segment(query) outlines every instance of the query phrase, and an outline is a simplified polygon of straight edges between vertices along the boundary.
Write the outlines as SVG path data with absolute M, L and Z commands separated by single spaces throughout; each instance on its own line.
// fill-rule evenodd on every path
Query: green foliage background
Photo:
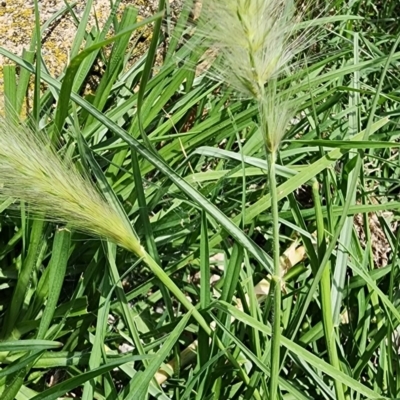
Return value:
M 81 172 L 91 177 L 111 206 L 123 211 L 149 254 L 159 263 L 181 292 L 214 330 L 206 330 L 168 289 L 165 280 L 157 279 L 142 261 L 114 244 L 31 217 L 28 205 L 21 204 L 18 212 L 10 211 L 11 200 L 5 198 L 2 204 L 0 247 L 0 398 L 45 400 L 74 397 L 85 399 L 268 399 L 271 343 L 272 296 L 260 296 L 256 286 L 271 273 L 271 204 L 263 139 L 257 125 L 257 107 L 250 101 L 240 100 L 222 86 L 191 69 L 202 53 L 178 44 L 190 13 L 183 11 L 177 24 L 169 23 L 169 12 L 138 23 L 136 9 L 127 7 L 120 22 L 111 15 L 103 30 L 85 32 L 87 14 L 80 20 L 68 67 L 57 80 L 48 75 L 41 61 L 38 23 L 32 40 L 35 57 L 18 57 L 0 48 L 17 66 L 4 66 L 7 118 L 20 114 L 31 75 L 35 81 L 31 125 L 44 129 L 59 147 L 60 156 L 72 158 Z M 399 203 L 399 113 L 400 7 L 398 1 L 377 2 L 356 0 L 330 2 L 321 37 L 308 54 L 308 67 L 299 67 L 291 78 L 302 105 L 283 142 L 277 167 L 281 254 L 296 245 L 305 251 L 305 257 L 286 274 L 283 295 L 280 391 L 281 399 L 339 399 L 335 385 L 342 385 L 345 399 L 400 398 L 398 328 L 400 322 L 397 218 Z M 152 22 L 152 41 L 147 53 L 131 66 L 129 40 L 132 31 Z M 105 71 L 94 93 L 86 94 L 82 89 L 97 59 L 103 61 Z M 153 67 L 154 56 L 167 31 L 170 36 L 163 63 Z M 163 367 L 170 378 L 160 386 L 153 376 Z M 105 39 L 110 26 L 116 36 Z M 336 365 L 332 360 L 332 345 L 337 353 Z M 174 358 L 174 369 L 163 365 Z M 191 352 L 183 350 L 196 340 Z M 160 10 L 169 5 L 160 0 Z M 292 84 L 284 80 L 282 90 Z M 330 320 L 334 330 L 326 332 Z M 332 316 L 325 311 L 330 303 Z

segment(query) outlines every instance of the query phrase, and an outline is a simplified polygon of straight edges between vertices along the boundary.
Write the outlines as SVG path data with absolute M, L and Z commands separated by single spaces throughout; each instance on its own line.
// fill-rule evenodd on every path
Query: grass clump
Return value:
M 53 79 L 41 54 L 41 41 L 32 38 L 31 53 L 18 57 L 0 46 L 0 52 L 18 66 L 4 66 L 6 114 L 0 121 L 0 326 L 0 399 L 181 399 L 229 400 L 268 399 L 372 399 L 400 397 L 398 360 L 399 292 L 398 178 L 397 79 L 399 27 L 391 18 L 397 3 L 371 4 L 362 1 L 309 4 L 288 1 L 204 0 L 194 36 L 189 0 L 177 20 L 172 19 L 169 1 L 159 1 L 162 12 L 143 22 L 134 8 L 126 7 L 120 20 L 113 18 L 121 2 L 117 1 L 105 25 L 87 32 L 89 10 L 73 19 L 79 23 L 70 62 L 61 78 Z M 129 33 L 145 25 L 153 31 L 147 54 L 131 64 L 135 46 L 129 39 Z M 29 81 L 34 83 L 30 127 L 19 121 Z M 98 60 L 105 68 L 91 94 L 83 90 Z M 203 75 L 188 67 L 203 54 L 212 67 Z M 318 49 L 325 57 L 303 56 Z M 182 35 L 189 43 L 180 47 Z M 320 9 L 330 9 L 322 18 Z M 35 31 L 40 32 L 37 15 Z
M 270 393 L 271 398 L 276 398 L 280 365 L 281 301 L 282 272 L 280 258 L 278 202 L 277 198 L 275 165 L 277 160 L 280 142 L 285 134 L 287 126 L 297 110 L 294 101 L 290 101 L 289 96 L 278 94 L 277 88 L 279 76 L 285 71 L 290 71 L 290 63 L 298 52 L 302 51 L 311 40 L 307 33 L 298 36 L 298 24 L 300 16 L 296 17 L 296 4 L 291 0 L 263 1 L 209 1 L 202 2 L 203 23 L 199 33 L 203 35 L 204 42 L 217 51 L 217 57 L 213 64 L 212 70 L 230 86 L 236 89 L 240 95 L 253 98 L 259 106 L 259 124 L 265 144 L 268 166 L 268 184 L 271 192 L 273 235 L 273 274 L 274 290 L 273 294 L 274 308 L 274 317 L 272 343 Z

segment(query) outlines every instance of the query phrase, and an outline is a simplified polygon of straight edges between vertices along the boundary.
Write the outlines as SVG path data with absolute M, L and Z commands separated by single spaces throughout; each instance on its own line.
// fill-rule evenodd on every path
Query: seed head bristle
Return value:
M 287 129 L 291 122 L 299 107 L 299 100 L 293 97 L 290 90 L 280 93 L 278 93 L 276 86 L 276 82 L 272 82 L 266 89 L 266 95 L 258 102 L 260 114 L 260 122 L 264 130 L 265 138 L 264 136 L 267 151 L 274 154 L 278 149 Z
M 60 158 L 42 133 L 34 133 L 24 126 L 11 123 L 0 117 L 0 197 L 4 199 L 10 197 L 16 200 L 26 202 L 30 210 L 40 218 L 66 223 L 71 227 L 80 231 L 109 239 L 118 244 L 138 254 L 140 250 L 140 245 L 131 228 L 120 216 L 102 197 L 91 182 L 80 174 L 71 162 Z
M 298 20 L 296 16 L 296 8 L 293 0 L 203 0 L 201 22 L 199 26 L 199 31 L 208 45 L 216 50 L 218 57 L 213 66 L 214 73 L 245 96 L 260 99 L 264 94 L 264 87 L 267 82 L 281 73 L 292 59 L 304 46 L 304 36 L 294 36 Z

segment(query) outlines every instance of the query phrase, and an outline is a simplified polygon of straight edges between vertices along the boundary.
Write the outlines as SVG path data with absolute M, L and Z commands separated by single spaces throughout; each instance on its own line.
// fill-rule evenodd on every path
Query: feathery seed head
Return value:
M 275 153 L 278 149 L 281 142 L 291 121 L 298 110 L 299 103 L 297 99 L 293 98 L 291 91 L 281 93 L 277 93 L 276 82 L 272 80 L 266 89 L 266 95 L 258 102 L 260 114 L 260 123 L 263 129 L 266 149 L 269 153 Z
M 267 151 L 272 152 L 277 151 L 290 120 L 296 112 L 298 104 L 287 95 L 278 94 L 276 84 L 279 75 L 285 71 L 290 71 L 291 62 L 296 55 L 307 47 L 313 36 L 307 28 L 299 35 L 301 16 L 297 12 L 294 0 L 203 0 L 201 18 L 198 31 L 207 46 L 214 51 L 217 55 L 209 72 L 215 78 L 220 79 L 237 90 L 243 96 L 255 99 L 259 106 L 261 128 L 263 132 Z
M 219 56 L 213 66 L 216 75 L 232 86 L 244 96 L 252 97 L 258 100 L 263 97 L 265 84 L 272 78 L 276 77 L 288 64 L 295 55 L 304 48 L 304 40 L 301 36 L 296 39 L 293 35 L 297 25 L 296 16 L 296 8 L 293 0 L 203 0 L 202 9 L 202 22 L 199 27 L 200 33 L 209 46 L 216 49 Z
M 25 127 L 12 124 L 0 118 L 0 197 L 4 199 L 9 197 L 28 203 L 29 209 L 39 216 L 44 214 L 46 219 L 67 223 L 72 227 L 80 231 L 107 238 L 139 255 L 140 245 L 132 230 L 119 215 L 100 195 L 91 182 L 81 176 L 72 163 L 68 161 L 62 161 L 43 134 L 39 133 L 35 134 Z

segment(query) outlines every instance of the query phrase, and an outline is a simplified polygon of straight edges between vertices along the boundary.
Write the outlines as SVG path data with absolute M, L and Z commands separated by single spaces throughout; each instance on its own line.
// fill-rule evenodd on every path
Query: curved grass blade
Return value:
M 76 376 L 58 384 L 32 398 L 31 400 L 56 400 L 60 397 L 85 383 L 86 382 L 91 379 L 93 379 L 105 373 L 121 366 L 124 364 L 142 360 L 147 357 L 139 356 L 128 356 L 126 357 L 122 357 L 116 360 L 111 361 L 104 365 L 93 370 L 79 374 Z
M 124 398 L 126 400 L 131 400 L 144 399 L 147 393 L 150 382 L 166 358 L 177 341 L 178 341 L 181 334 L 185 328 L 191 316 L 191 312 L 188 312 L 181 320 L 172 332 L 168 336 L 162 347 L 153 358 L 145 371 L 136 373 L 129 386 L 133 388 Z
M 52 349 L 56 349 L 61 347 L 64 345 L 61 343 L 56 341 L 46 340 L 33 339 L 31 340 L 26 340 L 8 341 L 0 343 L 0 352 L 20 351 L 38 351 Z
M 301 346 L 297 344 L 285 337 L 281 335 L 281 345 L 285 347 L 297 357 L 301 358 L 306 362 L 314 366 L 317 370 L 325 373 L 329 376 L 370 399 L 383 399 L 382 395 L 370 389 L 361 383 L 352 378 L 348 375 L 338 370 L 319 357 L 318 357 L 306 350 Z M 271 330 L 268 326 L 239 310 L 235 307 L 227 303 L 221 302 L 216 302 L 214 305 L 216 309 L 226 312 L 237 320 L 240 321 L 269 336 L 272 334 Z
M 60 100 L 56 109 L 54 129 L 55 129 L 55 134 L 61 132 L 66 118 L 68 114 L 68 106 L 72 91 L 75 76 L 81 64 L 87 56 L 101 48 L 110 44 L 126 35 L 130 35 L 135 30 L 151 22 L 155 21 L 161 17 L 163 13 L 158 13 L 151 17 L 135 24 L 125 29 L 116 35 L 108 39 L 95 44 L 84 50 L 71 60 L 66 72 L 61 86 L 59 98 Z

